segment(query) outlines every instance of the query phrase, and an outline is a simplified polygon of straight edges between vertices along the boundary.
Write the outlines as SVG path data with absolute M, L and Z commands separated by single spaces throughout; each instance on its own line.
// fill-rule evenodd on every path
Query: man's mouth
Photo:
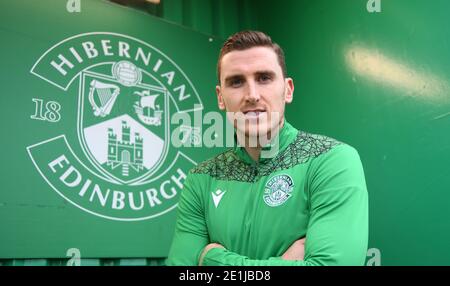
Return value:
M 260 109 L 256 109 L 252 110 L 249 110 L 243 111 L 243 114 L 247 117 L 258 117 L 262 114 L 266 113 L 266 110 Z

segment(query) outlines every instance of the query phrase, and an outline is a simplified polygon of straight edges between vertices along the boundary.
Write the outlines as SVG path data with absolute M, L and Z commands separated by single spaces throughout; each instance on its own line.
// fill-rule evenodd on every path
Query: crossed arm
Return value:
M 284 260 L 290 260 L 294 261 L 299 260 L 303 260 L 304 258 L 305 245 L 306 237 L 297 240 L 290 246 L 282 256 L 281 258 Z M 199 261 L 199 265 L 202 266 L 203 264 L 203 260 L 204 256 L 208 253 L 209 250 L 216 248 L 220 248 L 224 249 L 226 248 L 217 243 L 209 243 L 203 250 L 200 256 Z

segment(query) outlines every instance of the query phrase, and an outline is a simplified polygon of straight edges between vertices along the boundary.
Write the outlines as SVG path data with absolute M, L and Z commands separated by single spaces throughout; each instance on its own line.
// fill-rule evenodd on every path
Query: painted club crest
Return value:
M 264 192 L 263 199 L 266 204 L 271 207 L 276 207 L 281 205 L 285 203 L 291 196 L 292 191 L 294 186 L 292 178 L 288 175 L 282 174 L 284 175 L 278 175 L 273 177 L 266 183 Z
M 132 221 L 150 219 L 163 215 L 176 207 L 179 195 L 188 172 L 197 163 L 188 156 L 189 150 L 171 145 L 171 129 L 194 130 L 200 126 L 171 125 L 170 118 L 171 113 L 192 113 L 203 108 L 200 98 L 194 86 L 182 69 L 169 57 L 145 41 L 125 35 L 107 32 L 94 32 L 76 35 L 63 40 L 47 50 L 34 64 L 30 72 L 46 82 L 50 95 L 62 102 L 60 124 L 49 126 L 49 134 L 39 142 L 32 142 L 27 148 L 30 159 L 45 182 L 64 199 L 85 212 L 110 220 Z
M 98 66 L 93 69 L 82 72 L 82 80 L 79 101 L 78 131 L 83 149 L 93 165 L 106 177 L 122 183 L 128 183 L 135 182 L 150 175 L 156 170 L 165 157 L 170 136 L 169 123 L 169 110 L 167 89 L 159 84 L 132 63 L 127 61 L 121 61 L 111 64 L 106 64 Z

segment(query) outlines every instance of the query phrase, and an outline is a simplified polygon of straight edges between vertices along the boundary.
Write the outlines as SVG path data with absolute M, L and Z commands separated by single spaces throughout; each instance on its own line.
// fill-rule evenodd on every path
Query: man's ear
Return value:
M 220 110 L 225 110 L 225 104 L 222 96 L 221 89 L 220 85 L 217 85 L 216 87 L 216 91 L 218 103 L 218 106 Z
M 292 78 L 286 78 L 285 81 L 285 103 L 290 103 L 293 101 L 294 85 Z

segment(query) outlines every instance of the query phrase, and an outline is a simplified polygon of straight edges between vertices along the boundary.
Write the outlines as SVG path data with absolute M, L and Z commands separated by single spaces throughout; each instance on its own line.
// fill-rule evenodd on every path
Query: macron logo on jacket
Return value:
M 226 191 L 223 191 L 219 189 L 217 189 L 215 193 L 213 191 L 212 195 L 213 201 L 216 208 L 217 208 L 222 198 Z

